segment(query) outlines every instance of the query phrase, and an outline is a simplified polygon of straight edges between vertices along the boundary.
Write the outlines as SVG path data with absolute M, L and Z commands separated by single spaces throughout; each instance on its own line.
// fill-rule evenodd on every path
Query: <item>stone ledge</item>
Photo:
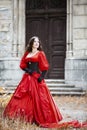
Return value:
M 0 61 L 5 61 L 3 60 L 7 61 L 5 60 L 10 61 L 14 60 L 12 61 L 16 60 L 20 60 L 22 58 L 20 57 L 2 57 L 1 59 L 0 57 Z

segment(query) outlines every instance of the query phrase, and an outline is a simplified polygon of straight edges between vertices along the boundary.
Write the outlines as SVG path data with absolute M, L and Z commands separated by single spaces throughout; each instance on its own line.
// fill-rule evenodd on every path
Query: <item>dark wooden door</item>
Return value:
M 47 78 L 63 79 L 64 77 L 64 69 L 66 46 L 66 1 L 64 0 L 59 0 L 59 4 L 57 0 L 50 0 L 50 2 L 45 0 L 42 0 L 42 3 L 38 4 L 38 1 L 41 2 L 39 1 L 41 0 L 36 0 L 36 3 L 31 2 L 28 0 L 27 0 L 26 7 L 26 45 L 30 37 L 34 36 L 38 36 L 41 39 L 42 43 L 43 49 L 45 52 L 50 65 L 50 68 L 47 74 Z M 38 10 L 37 8 L 38 6 Z

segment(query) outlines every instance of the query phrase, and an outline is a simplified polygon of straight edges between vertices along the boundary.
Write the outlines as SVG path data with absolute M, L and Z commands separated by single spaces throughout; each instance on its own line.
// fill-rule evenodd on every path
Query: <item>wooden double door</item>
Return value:
M 50 68 L 47 74 L 46 78 L 57 79 L 64 79 L 65 56 L 66 50 L 66 1 L 64 0 L 50 0 L 50 2 L 47 0 L 42 0 L 42 1 L 41 3 L 37 3 L 41 1 L 41 0 L 37 0 L 36 0 L 36 4 L 34 0 L 27 0 L 26 3 L 26 45 L 30 37 L 34 36 L 38 36 L 41 39 L 42 43 L 43 49 L 45 52 L 50 65 Z

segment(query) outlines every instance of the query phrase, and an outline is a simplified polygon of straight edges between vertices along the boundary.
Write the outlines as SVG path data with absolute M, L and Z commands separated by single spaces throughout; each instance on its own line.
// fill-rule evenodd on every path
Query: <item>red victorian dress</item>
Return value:
M 57 128 L 65 125 L 69 125 L 75 127 L 81 127 L 81 124 L 77 121 L 68 122 L 62 123 L 59 124 L 59 123 L 62 119 L 62 116 L 50 93 L 50 92 L 44 80 L 44 79 L 40 82 L 39 83 L 37 79 L 40 77 L 40 73 L 34 71 L 31 76 L 29 73 L 24 73 L 22 79 L 18 85 L 11 99 L 7 105 L 4 111 L 4 117 L 14 118 L 18 118 L 23 119 L 28 122 L 32 123 L 34 122 L 40 126 L 45 127 L 52 128 L 57 127 Z M 40 71 L 48 70 L 49 66 L 48 62 L 45 55 L 43 51 L 39 51 L 38 53 L 31 57 L 30 58 L 28 57 L 27 56 L 29 52 L 25 52 L 24 56 L 23 56 L 21 61 L 20 64 L 20 68 L 23 69 L 27 67 L 28 63 L 29 63 L 33 62 L 38 63 L 38 67 Z

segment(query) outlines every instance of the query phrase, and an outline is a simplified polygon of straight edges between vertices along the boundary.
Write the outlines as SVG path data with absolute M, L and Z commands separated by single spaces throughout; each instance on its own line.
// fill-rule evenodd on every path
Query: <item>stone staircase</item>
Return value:
M 85 95 L 86 93 L 83 89 L 79 87 L 75 87 L 74 85 L 68 84 L 65 83 L 65 80 L 49 79 L 50 80 L 46 79 L 46 82 L 52 95 Z
M 83 89 L 79 87 L 75 87 L 74 85 L 68 84 L 65 83 L 65 80 L 50 79 L 45 79 L 45 81 L 52 95 L 85 95 L 86 93 Z M 13 93 L 17 85 L 18 84 L 11 85 L 11 84 L 7 86 L 6 85 L 5 91 L 2 92 L 5 93 L 9 94 Z

